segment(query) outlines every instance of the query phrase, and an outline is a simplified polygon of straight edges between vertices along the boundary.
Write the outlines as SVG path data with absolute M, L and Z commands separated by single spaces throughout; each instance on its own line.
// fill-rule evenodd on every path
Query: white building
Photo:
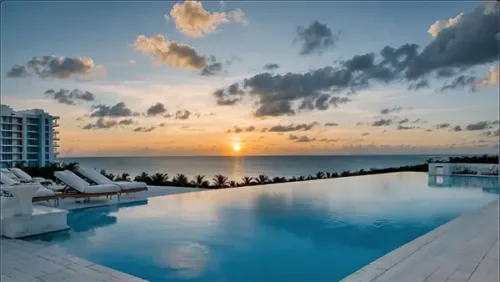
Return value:
M 0 167 L 4 168 L 23 161 L 26 166 L 43 166 L 48 162 L 55 161 L 57 155 L 58 139 L 57 135 L 58 131 L 54 129 L 58 126 L 57 121 L 59 117 L 52 116 L 40 109 L 36 109 L 20 111 L 15 111 L 10 107 L 6 105 L 0 105 L 0 112 L 1 117 L 0 122 L 1 137 L 0 141 L 1 150 Z

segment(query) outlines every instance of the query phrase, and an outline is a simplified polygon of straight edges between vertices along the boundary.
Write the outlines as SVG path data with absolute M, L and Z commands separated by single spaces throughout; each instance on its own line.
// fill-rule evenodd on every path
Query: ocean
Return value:
M 227 157 L 223 156 L 189 157 L 92 157 L 70 158 L 59 158 L 64 162 L 77 162 L 81 165 L 98 169 L 103 169 L 114 174 L 126 172 L 133 177 L 143 172 L 153 174 L 157 172 L 168 173 L 170 179 L 180 172 L 190 178 L 198 174 L 205 175 L 207 179 L 212 179 L 214 175 L 219 174 L 226 176 L 231 180 L 239 181 L 244 176 L 254 177 L 263 174 L 271 178 L 276 176 L 287 177 L 314 174 L 319 171 L 337 173 L 347 170 L 354 171 L 362 169 L 395 167 L 420 164 L 424 163 L 427 159 L 440 157 L 445 158 L 450 156 L 436 155 L 381 155 L 373 156 L 351 155 L 347 156 L 247 156 Z

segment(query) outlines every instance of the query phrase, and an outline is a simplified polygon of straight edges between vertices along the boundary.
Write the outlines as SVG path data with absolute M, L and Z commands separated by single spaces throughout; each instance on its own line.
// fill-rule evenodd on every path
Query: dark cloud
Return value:
M 397 128 L 395 129 L 400 130 L 411 130 L 419 127 L 411 126 L 405 126 L 401 124 L 398 124 Z
M 404 119 L 398 121 L 398 124 L 402 125 L 403 124 L 410 122 L 408 118 L 404 118 Z
M 263 68 L 265 70 L 271 70 L 276 69 L 281 67 L 277 64 L 275 63 L 270 63 L 266 64 Z
M 336 123 L 325 123 L 324 126 L 327 127 L 335 127 L 340 126 Z
M 384 126 L 388 126 L 392 124 L 394 120 L 392 119 L 381 119 L 374 121 L 371 125 L 375 127 Z
M 212 94 L 216 97 L 218 106 L 219 105 L 233 105 L 240 101 L 241 97 L 244 93 L 244 92 L 240 87 L 238 83 L 235 83 L 230 85 L 227 89 L 219 89 L 217 90 Z
M 90 115 L 90 117 L 122 117 L 137 116 L 138 114 L 139 113 L 134 113 L 131 109 L 127 108 L 127 107 L 124 102 L 120 102 L 113 106 L 110 106 L 102 104 L 92 106 L 93 111 Z
M 333 104 L 326 103 L 328 95 L 333 95 L 343 92 L 347 94 L 371 87 L 375 83 L 381 83 L 402 82 L 410 85 L 448 74 L 455 76 L 472 67 L 498 60 L 498 40 L 494 38 L 498 32 L 496 13 L 499 7 L 498 3 L 489 3 L 490 8 L 486 9 L 483 4 L 473 12 L 464 13 L 457 23 L 435 33 L 434 39 L 419 52 L 419 46 L 415 44 L 404 44 L 398 47 L 385 46 L 380 52 L 372 52 L 362 55 L 357 55 L 334 66 L 328 66 L 303 73 L 289 73 L 282 75 L 266 72 L 255 75 L 244 80 L 240 85 L 238 94 L 231 96 L 224 91 L 216 96 L 218 104 L 236 104 L 245 96 L 255 97 L 257 108 L 254 114 L 258 116 L 270 116 L 293 115 L 297 112 L 296 104 L 300 109 L 317 110 L 323 110 Z
M 175 119 L 185 120 L 190 118 L 191 112 L 188 110 L 178 110 L 177 112 L 176 110 Z
M 329 103 L 335 107 L 338 107 L 338 105 L 343 104 L 344 104 L 351 101 L 348 97 L 343 97 L 333 96 L 329 101 Z M 317 105 L 316 106 L 317 109 L 321 109 L 324 110 L 328 108 L 328 106 L 323 106 L 322 108 L 318 105 L 321 105 L 321 97 L 325 97 L 325 95 L 321 95 L 316 101 Z M 322 105 L 324 105 L 323 103 Z
M 332 139 L 325 138 L 323 138 L 319 140 L 319 142 L 323 142 L 330 143 L 336 142 L 340 139 L 336 138 Z
M 296 125 L 292 124 L 284 126 L 282 125 L 277 125 L 272 127 L 267 131 L 270 132 L 282 132 L 301 131 L 308 131 L 315 127 L 316 126 L 320 124 L 316 122 L 311 122 L 313 123 L 305 124 L 298 124 Z
M 332 30 L 325 24 L 321 24 L 316 20 L 307 27 L 299 26 L 296 31 L 297 38 L 296 36 L 295 42 L 300 42 L 301 48 L 300 55 L 307 55 L 316 54 L 320 55 L 324 52 L 334 47 L 338 39 L 338 35 L 333 34 Z
M 24 65 L 15 65 L 8 71 L 7 76 L 13 78 L 17 78 L 27 76 L 33 74 L 43 78 L 51 77 L 65 79 L 78 75 L 85 75 L 91 73 L 94 68 L 94 63 L 92 59 L 87 57 L 76 57 L 72 58 L 68 57 L 43 56 L 41 57 L 34 57 Z
M 316 138 L 310 138 L 304 135 L 303 136 L 289 135 L 289 140 L 292 140 L 296 142 L 311 142 L 316 140 Z
M 435 130 L 431 129 L 426 129 L 425 132 L 433 132 Z
M 223 64 L 220 62 L 218 62 L 215 56 L 210 56 L 210 57 L 207 64 L 201 71 L 201 75 L 205 76 L 209 76 L 216 75 L 222 72 L 223 70 Z
M 400 112 L 405 108 L 399 106 L 398 107 L 390 108 L 385 108 L 380 110 L 380 114 L 384 114 L 382 115 L 388 114 Z
M 107 129 L 115 127 L 119 125 L 119 124 L 117 121 L 113 120 L 104 120 L 103 118 L 99 118 L 94 124 L 90 123 L 84 126 L 83 129 L 86 130 L 95 129 L 93 130 L 103 129 Z
M 246 132 L 252 132 L 256 130 L 256 127 L 252 126 L 250 126 L 246 128 L 245 131 Z
M 67 89 L 61 89 L 58 91 L 53 90 L 55 89 L 50 89 L 46 91 L 45 92 L 46 95 L 50 96 L 59 103 L 64 104 L 70 105 L 74 105 L 79 101 L 89 102 L 95 100 L 95 96 L 94 94 L 87 91 L 82 91 L 78 89 L 71 90 Z
M 485 121 L 481 121 L 479 122 L 467 125 L 465 128 L 465 130 L 470 131 L 474 131 L 487 129 L 491 128 L 491 122 Z
M 149 132 L 153 131 L 156 127 L 152 126 L 150 127 L 138 127 L 133 130 L 135 132 Z
M 157 126 L 161 127 L 165 127 L 168 125 L 165 123 L 161 123 Z
M 28 68 L 25 66 L 18 65 L 14 65 L 7 73 L 7 77 L 12 78 L 18 78 L 28 76 L 29 74 Z
M 475 87 L 477 80 L 477 78 L 473 76 L 469 76 L 461 75 L 454 79 L 449 83 L 444 85 L 440 90 L 441 92 L 453 89 L 463 89 L 469 86 L 471 91 L 475 91 Z
M 367 132 L 363 133 L 362 132 L 361 136 L 367 136 L 370 134 Z
M 458 126 L 454 126 L 451 130 L 451 131 L 458 132 L 462 131 L 462 130 L 461 126 L 457 125 Z
M 163 114 L 167 112 L 167 110 L 162 103 L 157 102 L 157 103 L 149 108 L 148 109 L 146 114 L 149 116 L 155 116 L 161 114 Z
M 413 84 L 410 84 L 408 88 L 410 90 L 418 90 L 423 88 L 427 88 L 430 87 L 429 83 L 430 82 L 426 79 L 419 81 Z
M 442 124 L 437 124 L 436 127 L 436 129 L 440 129 L 449 128 L 450 126 L 450 124 L 448 123 L 440 123 Z
M 498 19 L 499 3 L 482 3 L 473 12 L 467 12 L 456 18 L 457 22 L 442 29 L 438 33 L 434 33 L 434 38 L 408 66 L 406 73 L 406 77 L 410 79 L 415 79 L 435 71 L 451 70 L 479 65 L 498 60 L 498 40 L 496 37 L 499 32 L 498 27 Z

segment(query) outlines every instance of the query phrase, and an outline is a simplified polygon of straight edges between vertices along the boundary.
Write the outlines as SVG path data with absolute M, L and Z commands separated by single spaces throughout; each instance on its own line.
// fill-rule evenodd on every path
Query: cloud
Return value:
M 59 103 L 64 104 L 70 105 L 74 105 L 79 101 L 89 102 L 95 100 L 95 96 L 93 93 L 86 91 L 84 92 L 78 89 L 71 90 L 67 89 L 61 89 L 58 91 L 53 90 L 55 89 L 50 89 L 46 91 L 45 92 L 46 95 L 50 96 Z
M 460 14 L 453 18 L 449 18 L 448 20 L 439 20 L 437 21 L 429 27 L 428 32 L 431 36 L 435 38 L 442 30 L 448 28 L 457 24 L 460 20 L 463 17 L 464 13 L 460 13 Z
M 321 142 L 332 143 L 339 141 L 338 140 L 340 139 L 336 138 L 332 139 L 324 138 L 323 138 L 317 141 Z
M 192 113 L 188 110 L 179 110 L 177 111 L 176 111 L 175 115 L 175 119 L 184 120 L 190 119 L 189 118 L 191 114 Z
M 386 126 L 388 126 L 392 124 L 394 120 L 392 119 L 381 119 L 374 121 L 371 125 L 375 127 Z
M 494 86 L 499 84 L 499 78 L 500 74 L 499 70 L 499 66 L 498 65 L 496 66 L 492 66 L 489 71 L 487 75 L 482 79 L 477 82 L 477 85 L 480 86 Z
M 400 130 L 411 130 L 419 127 L 411 126 L 405 126 L 401 124 L 398 124 L 397 128 L 395 129 Z
M 452 80 L 451 82 L 443 86 L 440 90 L 441 92 L 452 89 L 463 89 L 469 86 L 471 91 L 475 91 L 476 79 L 477 81 L 476 77 L 472 76 L 460 75 Z
M 275 63 L 270 63 L 266 64 L 263 68 L 265 70 L 271 70 L 276 69 L 281 67 L 277 64 Z
M 7 73 L 7 77 L 14 78 L 19 78 L 34 74 L 42 78 L 47 78 L 51 77 L 55 78 L 64 79 L 70 78 L 79 75 L 86 75 L 92 73 L 94 67 L 94 63 L 92 59 L 88 57 L 73 57 L 75 58 L 68 57 L 46 56 L 34 57 L 24 65 L 14 65 Z
M 403 111 L 404 109 L 403 107 L 397 106 L 399 107 L 389 108 L 384 108 L 380 110 L 380 114 L 385 115 L 393 113 L 397 113 Z
M 121 120 L 119 122 L 115 120 L 105 120 L 101 117 L 102 118 L 97 119 L 95 123 L 90 123 L 85 126 L 81 129 L 88 130 L 108 129 L 120 126 L 125 126 L 133 124 L 135 122 L 131 119 L 127 119 Z
M 235 133 L 237 134 L 243 132 L 253 132 L 257 130 L 258 129 L 254 126 L 253 125 L 246 127 L 242 127 L 234 126 L 234 128 L 230 129 L 227 130 L 226 133 Z
M 325 123 L 324 126 L 327 127 L 335 127 L 340 126 L 336 123 L 330 122 L 332 123 Z
M 118 124 L 121 125 L 130 125 L 134 123 L 135 122 L 131 119 L 123 119 L 125 120 L 120 120 Z
M 361 136 L 367 136 L 370 134 L 367 132 L 363 133 L 362 132 Z
M 198 54 L 194 48 L 188 45 L 178 43 L 174 41 L 166 40 L 163 35 L 159 34 L 151 37 L 147 37 L 143 35 L 139 35 L 133 45 L 136 50 L 149 55 L 156 61 L 171 67 L 184 68 L 204 69 L 207 65 L 207 58 Z
M 165 123 L 161 123 L 157 126 L 161 127 L 165 127 L 168 125 Z
M 244 12 L 240 9 L 236 9 L 228 12 L 227 14 L 222 12 L 210 12 L 205 10 L 201 2 L 195 1 L 186 1 L 183 3 L 178 3 L 174 5 L 170 13 L 170 15 L 175 24 L 176 28 L 185 35 L 191 37 L 201 37 L 207 34 L 214 33 L 217 29 L 219 25 L 232 22 L 244 24 L 247 24 Z
M 124 102 L 120 102 L 115 105 L 111 106 L 100 104 L 92 106 L 93 111 L 90 115 L 90 117 L 122 117 L 137 116 L 138 114 L 139 113 L 132 112 L 132 110 L 128 108 L 127 107 Z
M 222 105 L 239 103 L 246 96 L 255 98 L 257 107 L 254 113 L 255 117 L 293 115 L 297 113 L 297 104 L 301 109 L 318 110 L 325 110 L 329 105 L 327 98 L 340 93 L 348 94 L 372 87 L 374 84 L 400 82 L 411 85 L 427 79 L 435 79 L 442 75 L 454 76 L 473 67 L 498 60 L 498 41 L 495 37 L 498 32 L 496 13 L 500 4 L 494 3 L 493 12 L 482 4 L 474 11 L 465 13 L 457 24 L 441 30 L 431 42 L 422 48 L 415 44 L 404 44 L 398 47 L 385 46 L 378 52 L 372 52 L 356 55 L 345 61 L 303 73 L 288 73 L 283 75 L 266 72 L 257 74 L 247 78 L 238 84 L 241 90 L 238 94 L 230 96 L 224 90 L 220 91 L 226 95 L 215 95 L 218 104 Z
M 429 81 L 426 79 L 419 81 L 418 82 L 414 84 L 410 84 L 408 88 L 410 90 L 418 90 L 423 88 L 427 88 L 431 85 L 429 85 Z
M 442 124 L 437 124 L 436 127 L 436 129 L 440 129 L 449 128 L 450 126 L 450 124 L 448 123 L 440 123 Z
M 315 122 L 311 122 L 313 123 L 305 124 L 298 124 L 296 125 L 292 124 L 284 126 L 282 125 L 277 125 L 272 127 L 267 131 L 270 132 L 281 132 L 300 131 L 308 131 L 319 125 L 319 123 Z
M 398 124 L 402 125 L 403 124 L 410 122 L 408 118 L 404 118 L 404 119 L 398 121 Z
M 289 135 L 289 140 L 292 140 L 296 142 L 311 142 L 316 140 L 316 138 L 310 138 L 304 135 L 304 136 Z
M 210 56 L 209 61 L 208 59 L 209 62 L 206 67 L 204 67 L 201 71 L 201 75 L 206 76 L 210 76 L 215 75 L 221 73 L 223 69 L 223 65 L 221 62 L 217 62 L 217 60 L 215 56 Z
M 156 104 L 148 108 L 147 113 L 145 113 L 149 116 L 155 116 L 161 114 L 163 114 L 167 112 L 167 110 L 162 103 L 157 102 Z
M 128 63 L 130 66 L 134 66 L 138 64 L 137 63 L 135 60 L 129 60 Z
M 484 130 L 485 129 L 491 128 L 491 123 L 487 121 L 481 121 L 479 122 L 467 125 L 465 128 L 465 130 L 470 131 Z
M 11 70 L 7 72 L 7 77 L 12 78 L 18 78 L 28 76 L 29 74 L 28 68 L 25 66 L 18 65 L 14 65 L 11 69 Z
M 138 127 L 133 130 L 135 132 L 149 132 L 153 131 L 156 127 L 152 126 L 150 127 Z
M 452 131 L 457 132 L 463 131 L 462 130 L 461 126 L 458 125 L 454 127 L 450 130 Z
M 300 55 L 307 55 L 316 54 L 320 55 L 324 52 L 334 47 L 338 39 L 338 35 L 334 35 L 332 31 L 326 24 L 322 24 L 316 20 L 306 27 L 299 26 L 296 31 L 297 38 L 296 36 L 295 42 L 300 42 L 301 48 Z

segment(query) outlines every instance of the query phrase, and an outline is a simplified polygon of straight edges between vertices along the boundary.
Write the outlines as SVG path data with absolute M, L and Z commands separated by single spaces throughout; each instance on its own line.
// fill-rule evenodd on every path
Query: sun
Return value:
M 239 152 L 241 149 L 241 144 L 237 143 L 233 143 L 233 151 L 235 152 Z

